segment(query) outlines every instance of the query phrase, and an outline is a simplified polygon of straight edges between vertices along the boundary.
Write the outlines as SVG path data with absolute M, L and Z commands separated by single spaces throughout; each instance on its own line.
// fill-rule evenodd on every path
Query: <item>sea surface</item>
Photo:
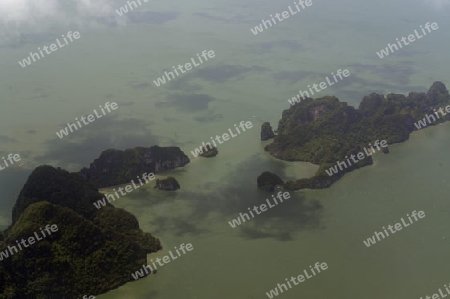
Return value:
M 153 182 L 114 202 L 136 216 L 142 229 L 162 239 L 164 250 L 148 257 L 163 256 L 180 243 L 192 243 L 194 250 L 160 268 L 157 273 L 96 297 L 102 299 L 181 298 L 192 299 L 267 298 L 265 293 L 292 276 L 297 276 L 317 262 L 327 262 L 327 270 L 281 294 L 278 298 L 354 299 L 405 299 L 431 295 L 450 281 L 447 261 L 450 244 L 449 166 L 450 123 L 413 132 L 408 141 L 390 146 L 390 154 L 374 154 L 374 165 L 350 173 L 328 189 L 291 192 L 292 198 L 235 228 L 227 223 L 251 206 L 262 204 L 271 194 L 256 189 L 256 178 L 262 171 L 272 171 L 287 179 L 311 176 L 318 167 L 308 163 L 280 161 L 267 154 L 260 139 L 260 125 L 267 120 L 276 128 L 283 110 L 289 107 L 288 100 L 310 84 L 318 84 L 339 69 L 349 69 L 351 76 L 320 92 L 317 96 L 334 95 L 356 108 L 363 96 L 373 92 L 406 94 L 412 91 L 426 92 L 433 81 L 443 81 L 449 88 L 450 8 L 445 2 L 394 0 L 390 1 L 314 0 L 312 6 L 257 35 L 249 30 L 272 14 L 286 10 L 294 1 L 211 1 L 149 1 L 121 18 L 114 11 L 127 1 L 105 2 L 114 10 L 100 16 L 81 15 L 76 21 L 46 20 L 20 29 L 21 34 L 11 34 L 0 42 L 0 154 L 20 153 L 22 166 L 14 165 L 0 172 L 0 226 L 7 227 L 11 222 L 11 209 L 29 173 L 38 165 L 47 164 L 73 171 L 86 167 L 107 148 L 124 149 L 139 146 L 179 146 L 192 160 L 187 166 L 157 176 L 175 176 L 182 188 L 174 193 L 153 190 Z M 195 158 L 189 153 L 212 136 L 221 135 L 241 121 L 251 121 L 254 127 L 218 146 L 219 155 L 213 159 Z M 24 68 L 17 63 L 39 47 L 50 44 L 70 30 L 80 32 L 81 38 Z M 61 139 L 54 134 L 81 115 L 87 115 L 108 101 L 118 103 L 118 109 Z M 437 22 L 440 28 L 381 60 L 375 53 L 396 39 L 411 34 L 427 22 Z M 426 217 L 368 248 L 362 242 L 385 226 L 396 223 L 414 210 L 425 212 Z M 152 82 L 178 64 L 184 64 L 204 50 L 214 50 L 215 57 L 159 87 Z M 0 34 L 13 32 L 3 25 Z

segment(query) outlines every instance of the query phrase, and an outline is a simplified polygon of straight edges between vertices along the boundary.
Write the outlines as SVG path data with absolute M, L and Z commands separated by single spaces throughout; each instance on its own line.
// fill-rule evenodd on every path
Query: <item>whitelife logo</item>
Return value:
M 21 67 L 24 68 L 32 63 L 31 60 L 32 58 L 34 62 L 36 61 L 35 56 L 38 60 L 42 57 L 43 59 L 44 55 L 40 47 L 38 47 L 39 52 L 41 56 L 37 53 L 30 52 L 30 56 L 23 60 L 18 62 Z M 44 45 L 43 49 L 47 54 L 51 54 L 53 52 L 54 52 L 60 48 L 64 47 L 64 46 L 69 44 L 64 35 L 62 35 L 63 38 L 66 43 L 65 45 L 62 45 L 59 40 L 59 38 L 57 39 L 56 40 L 58 44 L 59 48 L 58 49 L 56 44 L 52 44 L 48 47 Z M 71 30 L 67 34 L 67 39 L 68 37 L 72 43 L 74 38 L 75 40 L 80 38 L 80 34 L 77 30 L 72 34 Z M 50 48 L 50 52 L 47 50 Z
M 228 222 L 232 228 L 234 228 L 239 225 L 241 225 L 241 220 L 242 218 L 242 223 L 246 222 L 246 221 L 244 217 L 245 215 L 249 221 L 251 219 L 247 213 L 240 213 L 238 217 Z M 258 206 L 254 206 L 253 209 L 249 208 L 248 209 L 248 210 L 251 215 L 253 219 L 255 216 L 251 210 L 256 211 L 254 212 L 258 215 L 268 210 L 266 204 L 262 204 L 259 206 L 260 210 L 259 212 L 258 210 Z M 288 192 L 284 192 L 284 193 L 280 191 L 277 195 L 278 200 L 282 203 L 284 197 L 284 201 L 290 198 L 290 193 Z M 274 205 L 270 205 L 269 198 L 266 199 L 269 209 L 274 207 L 279 204 L 278 203 L 274 195 L 272 195 Z
M 213 146 L 208 142 L 203 142 L 201 146 L 198 148 L 194 149 L 194 151 L 190 151 L 195 158 L 203 153 L 203 149 L 206 151 L 204 152 L 208 151 L 207 146 L 208 145 L 213 150 Z M 225 132 L 222 136 L 216 135 L 215 139 L 217 140 L 219 144 L 223 144 L 226 141 L 230 139 L 230 136 L 226 133 Z M 246 131 L 245 128 L 250 129 L 254 126 L 253 125 L 250 121 L 246 121 L 244 125 L 244 121 L 241 121 L 239 125 L 244 132 Z M 235 123 L 234 125 L 236 130 L 238 134 L 236 135 L 233 134 L 230 128 L 229 127 L 228 131 L 231 135 L 232 139 L 233 138 L 237 136 L 241 133 L 239 129 Z M 210 138 L 214 145 L 214 147 L 218 147 L 217 146 L 212 136 Z M 223 138 L 223 142 L 222 143 L 220 139 L 221 137 Z
M 34 231 L 34 237 L 35 235 L 36 239 L 32 236 L 31 235 L 28 239 L 16 240 L 17 246 L 19 247 L 20 251 L 23 250 L 22 245 L 26 248 L 27 248 L 31 245 L 35 244 L 37 238 L 37 241 L 43 240 L 45 238 L 49 235 L 58 231 L 58 228 L 56 224 L 52 224 L 52 225 L 47 224 L 43 231 L 42 227 L 40 227 L 40 231 L 42 235 L 41 239 L 36 231 L 35 233 Z M 19 252 L 16 246 L 12 245 L 8 245 L 6 250 L 4 251 L 0 251 L 0 261 L 7 258 L 11 255 L 11 256 L 14 255 L 13 249 L 17 254 Z M 48 233 L 46 235 L 44 231 L 44 230 Z M 28 240 L 28 244 L 27 246 L 27 242 Z M 9 254 L 8 252 L 9 249 Z
M 7 167 L 15 163 L 12 161 L 18 162 L 22 159 L 21 158 L 19 154 L 14 154 L 14 155 L 10 153 L 9 155 L 8 153 L 7 159 L 10 163 L 9 165 L 3 156 L 2 158 L 5 165 L 5 167 L 2 167 L 0 164 L 0 171 L 5 169 Z
M 399 40 L 397 37 L 396 39 L 397 43 L 400 48 L 402 48 L 402 45 L 400 41 L 401 40 L 405 46 L 408 45 L 416 40 L 416 36 L 418 40 L 419 39 L 428 34 L 426 32 L 422 25 L 420 27 L 422 30 L 423 36 L 418 33 L 417 30 L 414 30 L 415 35 L 413 34 L 408 35 L 407 40 L 408 38 L 409 43 L 407 42 L 405 37 L 401 36 L 403 37 Z M 399 49 L 395 43 L 393 44 L 388 43 L 386 48 L 381 50 L 380 52 L 376 52 L 376 53 L 379 57 L 381 59 L 387 56 L 391 53 L 391 54 L 399 50 Z M 431 33 L 430 27 L 432 30 L 436 30 L 439 28 L 437 23 L 435 22 L 432 23 L 428 22 L 425 25 L 426 30 L 427 28 L 428 33 Z M 391 51 L 389 54 L 389 50 Z
M 434 109 L 434 113 L 437 118 L 437 119 L 433 116 L 433 114 L 428 115 L 427 113 L 426 118 L 421 119 L 423 120 L 417 120 L 419 121 L 413 124 L 416 126 L 417 130 L 419 130 L 422 128 L 427 127 L 426 119 L 428 122 L 430 124 L 438 119 L 440 119 L 438 112 L 439 112 L 444 116 L 450 113 L 450 105 L 446 105 L 445 109 L 447 112 L 446 114 L 441 106 L 438 110 Z
M 295 286 L 305 281 L 305 277 L 306 275 L 306 279 L 309 279 L 317 275 L 322 272 L 320 270 L 324 271 L 328 269 L 328 265 L 324 262 L 320 263 L 316 261 L 314 268 L 310 265 L 310 270 L 313 275 L 312 276 L 308 275 L 308 272 L 306 268 L 303 272 L 305 275 L 298 275 L 297 277 L 293 276 L 290 279 L 286 278 L 286 284 L 284 283 L 278 283 L 276 288 L 273 289 L 268 292 L 266 292 L 266 295 L 271 299 L 279 295 L 285 291 L 289 290 L 288 289 L 287 285 L 288 285 L 290 290 L 292 288 L 291 281 Z M 315 273 L 314 269 L 317 271 L 317 274 Z M 277 291 L 280 290 L 280 292 Z
M 119 16 L 121 16 L 129 12 L 126 4 L 125 6 L 121 7 L 117 10 L 116 11 Z M 132 4 L 136 7 L 134 8 L 138 8 L 138 6 L 135 1 L 127 1 L 128 6 L 130 7 L 130 11 L 134 10 L 131 4 Z M 143 4 L 140 1 L 140 0 L 137 0 L 139 4 L 140 7 Z M 145 4 L 146 3 L 150 0 L 142 0 Z
M 185 70 L 183 70 L 183 65 L 179 64 L 177 67 L 173 66 L 174 71 L 176 75 L 176 77 L 173 72 L 169 71 L 169 72 L 165 71 L 164 76 L 160 77 L 153 81 L 156 86 L 158 87 L 162 85 L 171 80 L 170 76 L 174 79 L 180 75 L 177 70 L 178 69 L 183 74 L 192 69 L 192 65 L 189 62 L 184 64 Z M 215 54 L 213 50 L 209 50 L 207 53 L 207 50 L 204 50 L 201 55 L 204 59 L 206 61 L 208 61 L 208 57 L 211 59 L 215 57 Z M 194 67 L 200 66 L 203 62 L 203 61 L 199 54 L 197 52 L 197 56 L 200 63 L 196 65 L 194 58 L 191 58 L 192 64 L 193 62 Z M 166 77 L 167 79 L 169 81 L 166 81 Z
M 311 93 L 311 95 L 306 91 L 299 90 L 299 95 L 298 93 L 295 97 L 291 97 L 293 98 L 287 101 L 293 106 L 298 103 L 305 99 L 313 96 L 314 94 L 313 88 L 317 93 L 321 91 L 326 89 L 329 86 L 331 86 L 338 82 L 337 75 L 342 81 L 344 76 L 346 79 L 346 77 L 350 76 L 350 72 L 346 69 L 342 71 L 340 68 L 338 71 L 337 69 L 336 76 L 333 71 L 331 74 L 334 79 L 334 83 L 329 80 L 328 76 L 325 78 L 327 82 L 321 82 L 318 84 L 313 84 L 312 89 L 310 85 L 308 85 L 309 90 Z M 320 89 L 317 88 L 320 87 Z
M 81 129 L 82 126 L 78 118 L 75 118 L 76 122 L 77 122 L 79 127 L 74 123 L 70 124 L 71 123 L 67 123 L 67 126 L 63 129 L 60 130 L 60 132 L 56 132 L 56 134 L 61 140 L 64 136 L 68 136 L 69 132 L 73 132 L 72 127 L 76 130 Z M 95 121 L 96 119 L 93 114 L 91 114 L 86 117 L 83 116 L 79 119 L 85 124 L 83 125 L 87 125 L 91 122 Z M 117 110 L 118 106 L 116 102 L 111 102 L 113 103 L 106 102 L 104 106 L 108 111 L 108 113 L 110 113 L 112 108 L 112 110 Z M 102 116 L 106 115 L 106 113 L 101 105 L 99 106 L 101 110 L 103 113 L 103 115 L 99 115 L 96 110 L 96 109 L 92 110 L 97 118 L 101 118 Z M 86 122 L 86 118 L 87 120 L 89 122 Z
M 394 225 L 388 225 L 387 227 L 391 233 L 392 234 L 393 234 L 401 230 L 402 228 L 409 226 L 414 223 L 412 219 L 410 218 L 412 217 L 414 218 L 416 222 L 420 219 L 424 218 L 426 216 L 424 212 L 425 211 L 421 211 L 417 212 L 414 210 L 411 215 L 407 214 L 407 216 L 410 222 L 409 224 L 406 223 L 402 217 L 401 220 L 402 224 L 403 222 L 403 227 L 401 223 L 397 223 L 393 226 Z M 378 241 L 374 238 L 377 238 L 379 242 L 380 241 L 381 241 L 380 237 L 385 238 L 386 233 L 386 237 L 390 235 L 384 226 L 382 227 L 383 229 L 385 234 L 382 233 L 384 232 L 376 232 L 375 230 L 373 237 L 368 238 L 366 242 L 364 239 L 363 243 L 368 247 L 375 244 Z
M 363 152 L 360 152 L 356 155 L 351 154 L 349 159 L 346 155 L 345 158 L 349 166 L 344 162 L 346 161 L 338 162 L 337 162 L 336 166 L 332 167 L 328 168 L 330 169 L 324 171 L 330 176 L 337 174 L 339 170 L 343 170 L 342 165 L 346 168 L 351 166 L 352 164 L 350 160 L 350 157 L 354 163 L 355 164 L 361 160 L 362 160 L 367 157 L 370 156 L 376 152 L 370 142 L 369 145 L 371 148 L 372 152 L 368 151 L 367 150 L 365 146 L 363 149 L 367 156 L 365 156 Z M 377 139 L 374 144 L 374 146 L 376 146 L 379 152 L 381 150 L 380 146 L 383 148 L 387 147 L 388 145 L 386 140 L 382 140 L 380 143 Z M 354 159 L 357 158 L 357 160 Z M 338 168 L 339 165 L 339 169 Z
M 187 243 L 186 246 L 183 242 L 177 249 L 176 245 L 174 248 L 178 256 L 176 256 L 171 252 L 173 251 L 169 251 L 170 257 L 167 255 L 162 258 L 156 258 L 156 262 L 160 265 L 158 266 L 163 266 L 168 263 L 172 260 L 174 260 L 178 258 L 183 255 L 178 251 L 178 249 L 182 251 L 184 255 L 188 252 L 193 250 L 193 246 L 191 243 Z M 131 273 L 131 276 L 136 280 L 145 276 L 157 270 L 157 267 L 152 258 L 151 261 L 152 265 L 143 265 L 143 267 L 139 270 L 134 273 Z M 150 269 L 150 272 L 146 269 Z M 161 265 L 161 261 L 163 262 Z
M 280 14 L 281 13 L 276 13 L 275 16 L 278 20 L 280 22 L 294 15 L 312 5 L 312 0 L 308 0 L 304 1 L 303 0 L 299 0 L 297 5 L 297 2 L 294 2 L 297 12 L 294 11 L 291 7 L 292 6 L 288 6 L 289 11 L 284 11 Z M 256 35 L 263 32 L 264 30 L 263 25 L 266 29 L 270 28 L 266 25 L 273 26 L 272 23 L 273 22 L 274 25 L 277 24 L 275 19 L 274 18 L 271 13 L 270 17 L 272 21 L 272 22 L 269 20 L 262 20 L 262 24 L 261 22 L 260 25 L 256 26 L 255 27 L 250 29 L 253 34 Z M 299 6 L 299 4 L 302 8 L 301 10 Z
M 141 176 L 145 181 L 145 183 L 143 183 L 139 175 L 137 177 L 140 183 L 140 186 L 137 186 L 134 181 L 135 180 L 131 180 L 131 184 L 126 185 L 124 188 L 118 186 L 118 190 L 122 196 L 124 196 L 140 187 L 149 182 L 149 180 L 154 180 L 155 178 L 154 174 L 152 173 L 149 174 L 145 173 Z M 117 199 L 111 194 L 107 194 L 105 197 L 100 200 L 96 201 L 98 202 L 93 203 L 96 208 L 99 209 L 102 207 L 106 206 L 106 202 L 107 200 L 110 204 L 112 202 L 111 201 L 110 196 L 114 202 Z M 113 188 L 114 192 L 118 200 L 120 197 L 115 188 Z M 125 194 L 123 191 L 124 189 L 126 192 Z

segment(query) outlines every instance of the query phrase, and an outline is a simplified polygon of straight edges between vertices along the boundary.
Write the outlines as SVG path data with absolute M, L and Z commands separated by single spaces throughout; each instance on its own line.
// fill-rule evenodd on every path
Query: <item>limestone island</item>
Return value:
M 274 189 L 284 185 L 284 183 L 282 179 L 276 174 L 266 171 L 265 170 L 257 179 L 257 184 L 258 188 L 262 189 L 262 190 L 271 192 L 275 190 Z
M 337 161 L 343 161 L 346 156 L 354 155 L 359 152 L 370 143 L 377 141 L 386 140 L 388 144 L 404 142 L 409 138 L 410 133 L 423 127 L 435 125 L 450 120 L 450 105 L 450 98 L 446 86 L 441 82 L 434 82 L 427 93 L 410 92 L 407 96 L 400 94 L 389 94 L 385 96 L 373 93 L 363 98 L 357 109 L 333 96 L 327 96 L 315 99 L 307 98 L 283 111 L 281 119 L 278 124 L 277 134 L 272 143 L 266 146 L 265 150 L 275 157 L 287 161 L 305 161 L 320 165 L 314 177 L 285 182 L 284 187 L 291 190 L 307 188 L 313 189 L 326 188 L 342 177 L 346 173 L 373 163 L 371 155 L 331 176 L 324 171 L 336 165 Z M 439 113 L 445 106 L 447 113 Z M 386 147 L 382 152 L 389 153 Z
M 168 191 L 174 191 L 180 188 L 180 186 L 177 180 L 173 177 L 170 177 L 170 176 L 165 179 L 157 179 L 156 182 L 155 189 L 163 190 Z
M 70 173 L 62 169 L 49 166 L 39 166 L 30 175 L 20 193 L 12 211 L 12 224 L 3 232 L 0 243 L 0 298 L 81 298 L 83 294 L 101 294 L 133 280 L 130 274 L 147 262 L 147 254 L 161 250 L 161 245 L 159 239 L 141 230 L 136 217 L 124 210 L 108 204 L 100 209 L 94 207 L 93 202 L 100 200 L 103 196 L 93 184 L 86 181 L 77 173 Z M 58 231 L 32 244 L 29 237 L 48 224 L 57 224 Z M 16 241 L 29 240 L 27 248 L 18 249 L 19 245 Z
M 217 147 L 213 147 L 208 149 L 203 153 L 198 156 L 200 156 L 206 158 L 210 158 L 215 157 L 218 153 L 218 151 Z
M 271 139 L 275 137 L 275 135 L 269 122 L 264 122 L 261 127 L 261 140 L 263 141 Z
M 153 146 L 149 148 L 139 147 L 123 150 L 110 149 L 102 152 L 100 156 L 91 163 L 89 168 L 83 168 L 79 173 L 85 179 L 93 183 L 96 187 L 101 188 L 128 183 L 132 180 L 136 180 L 137 176 L 141 176 L 145 173 L 156 173 L 173 169 L 178 167 L 182 167 L 190 162 L 188 156 L 178 147 L 165 147 Z

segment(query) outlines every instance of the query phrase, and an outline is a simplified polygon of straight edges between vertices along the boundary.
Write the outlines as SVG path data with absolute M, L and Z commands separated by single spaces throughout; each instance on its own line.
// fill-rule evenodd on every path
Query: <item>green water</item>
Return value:
M 182 185 L 181 192 L 163 193 L 147 188 L 116 201 L 116 205 L 124 208 L 137 216 L 144 230 L 153 232 L 163 240 L 165 250 L 156 256 L 164 256 L 168 250 L 182 243 L 193 243 L 194 250 L 161 268 L 158 274 L 130 283 L 99 298 L 226 298 L 264 298 L 266 292 L 288 277 L 296 276 L 316 262 L 327 262 L 329 270 L 283 293 L 284 298 L 312 297 L 317 298 L 408 298 L 433 292 L 448 281 L 448 271 L 444 262 L 449 244 L 447 199 L 445 195 L 449 178 L 446 170 L 450 162 L 445 152 L 450 143 L 447 136 L 450 126 L 447 124 L 414 134 L 409 142 L 392 146 L 390 155 L 375 155 L 375 165 L 353 172 L 327 190 L 297 191 L 291 199 L 233 229 L 226 223 L 257 201 L 264 201 L 267 195 L 255 190 L 254 184 L 244 185 L 247 174 L 265 169 L 260 157 L 238 161 L 234 157 L 194 162 L 181 171 L 172 172 Z M 384 226 L 397 222 L 414 210 L 424 210 L 426 217 L 368 248 L 362 242 Z M 316 199 L 323 205 L 323 212 L 303 211 Z M 207 175 L 214 172 L 214 178 Z M 234 167 L 226 167 L 229 162 Z
M 52 28 L 45 32 L 45 39 L 52 40 L 71 29 L 80 31 L 81 39 L 23 69 L 16 62 L 49 41 L 0 47 L 0 92 L 3 104 L 0 110 L 0 134 L 16 140 L 2 143 L 2 154 L 20 153 L 25 165 L 0 172 L 1 225 L 9 225 L 11 207 L 29 172 L 36 166 L 45 163 L 73 170 L 86 166 L 105 149 L 154 145 L 179 145 L 192 160 L 186 167 L 167 173 L 177 178 L 182 188 L 172 193 L 153 190 L 153 183 L 117 200 L 114 204 L 136 215 L 142 229 L 160 237 L 165 248 L 155 256 L 161 256 L 182 243 L 193 243 L 194 250 L 162 267 L 157 274 L 129 283 L 97 298 L 267 298 L 265 293 L 289 277 L 298 275 L 316 262 L 326 262 L 330 268 L 317 276 L 283 293 L 279 298 L 378 298 L 413 298 L 432 294 L 450 278 L 445 262 L 449 248 L 447 194 L 450 179 L 447 171 L 450 124 L 415 132 L 406 143 L 390 146 L 391 154 L 374 156 L 375 164 L 351 173 L 328 189 L 294 192 L 289 200 L 233 229 L 228 222 L 249 207 L 265 201 L 269 195 L 256 189 L 256 178 L 263 170 L 273 171 L 288 179 L 311 176 L 317 167 L 307 163 L 288 163 L 274 159 L 264 152 L 259 127 L 266 120 L 275 127 L 289 99 L 309 84 L 318 83 L 337 69 L 349 69 L 351 76 L 321 92 L 319 96 L 334 95 L 356 106 L 364 95 L 372 93 L 426 91 L 433 81 L 440 80 L 448 85 L 448 8 L 436 9 L 420 2 L 316 1 L 304 11 L 254 36 L 249 30 L 270 14 L 283 11 L 292 1 L 243 1 L 148 2 L 139 11 L 174 12 L 174 19 L 159 23 L 155 21 L 131 22 L 121 27 L 93 26 L 69 26 Z M 212 136 L 224 133 L 242 120 L 254 122 L 253 128 L 220 145 L 218 157 L 212 159 L 192 158 L 190 151 Z M 375 53 L 397 38 L 411 33 L 429 20 L 439 22 L 440 29 L 381 61 Z M 86 114 L 108 101 L 117 101 L 119 109 L 60 140 L 54 133 L 76 118 Z M 394 223 L 414 210 L 424 210 L 425 218 L 369 248 L 362 242 L 383 226 Z M 203 50 L 214 50 L 217 57 L 157 88 L 152 81 L 177 64 L 185 63 Z M 122 5 L 122 1 L 114 1 L 115 8 Z

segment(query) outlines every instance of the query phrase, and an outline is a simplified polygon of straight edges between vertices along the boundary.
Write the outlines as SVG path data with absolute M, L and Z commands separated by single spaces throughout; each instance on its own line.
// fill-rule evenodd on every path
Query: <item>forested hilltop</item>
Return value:
M 347 172 L 373 163 L 371 155 L 364 159 L 332 176 L 328 175 L 325 171 L 346 156 L 360 152 L 371 143 L 377 140 L 386 140 L 388 144 L 402 142 L 408 139 L 411 132 L 417 129 L 414 123 L 424 118 L 428 114 L 434 114 L 434 109 L 445 108 L 450 102 L 448 90 L 442 82 L 434 82 L 427 93 L 410 92 L 408 96 L 400 94 L 390 94 L 385 96 L 374 93 L 364 97 L 357 110 L 345 102 L 340 102 L 338 98 L 329 96 L 316 99 L 308 98 L 284 111 L 278 125 L 278 133 L 271 144 L 267 145 L 265 149 L 273 156 L 283 160 L 294 161 L 305 161 L 320 165 L 319 169 L 312 178 L 289 181 L 284 186 L 289 189 L 320 188 L 326 188 L 343 176 Z M 427 125 L 435 125 L 450 119 L 450 115 L 443 116 L 440 112 L 440 118 Z
M 57 232 L 0 261 L 0 298 L 72 299 L 81 298 L 85 295 L 94 295 L 106 292 L 132 280 L 131 273 L 146 263 L 146 255 L 161 249 L 160 241 L 151 235 L 142 231 L 136 218 L 128 212 L 108 204 L 98 211 L 92 203 L 104 197 L 92 183 L 86 181 L 78 174 L 49 166 L 39 166 L 32 172 L 20 193 L 13 210 L 13 223 L 4 233 L 0 242 L 0 251 L 6 251 L 8 246 L 17 245 L 15 240 L 27 239 L 40 229 L 48 224 L 55 224 L 59 227 Z

